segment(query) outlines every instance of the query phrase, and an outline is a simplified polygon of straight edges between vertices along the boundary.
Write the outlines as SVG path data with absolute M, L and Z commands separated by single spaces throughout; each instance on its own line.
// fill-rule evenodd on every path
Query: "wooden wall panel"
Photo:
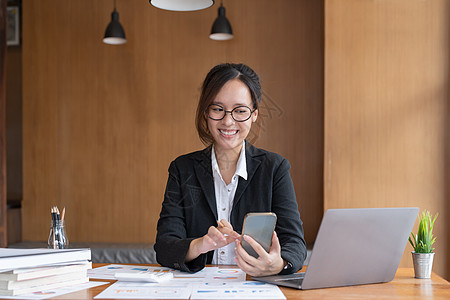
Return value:
M 8 204 L 17 203 L 22 199 L 22 83 L 22 50 L 21 46 L 7 46 L 6 65 L 6 125 L 7 169 L 7 200 Z
M 6 6 L 7 8 L 6 0 L 0 0 L 0 247 L 5 247 L 7 243 L 7 227 L 6 216 L 7 212 L 6 207 L 7 198 L 6 163 L 6 89 L 6 42 L 7 38 L 6 23 Z
M 445 145 L 446 152 L 445 161 L 446 170 L 445 181 L 446 183 L 450 182 L 450 139 L 448 135 L 450 127 L 450 117 L 447 117 L 447 137 Z M 447 200 L 450 199 L 450 184 L 446 184 L 446 192 L 445 199 L 447 216 L 450 216 L 450 201 Z M 450 223 L 447 219 L 447 228 L 443 230 L 447 232 L 447 253 L 450 252 Z M 450 259 L 447 258 L 450 257 L 450 254 L 447 254 L 446 264 L 447 276 L 446 278 L 449 282 L 450 278 Z M 447 100 L 447 116 L 450 116 L 450 100 Z M 450 77 L 448 81 L 449 82 L 448 87 L 448 93 L 450 96 Z M 448 62 L 449 70 L 450 68 L 450 58 Z
M 399 0 L 393 1 L 325 0 L 325 117 L 324 208 L 417 206 L 440 214 L 436 224 L 437 243 L 434 270 L 448 278 L 450 270 L 445 268 L 450 252 L 448 233 L 450 228 L 448 194 L 449 144 L 449 60 L 450 2 L 445 0 L 421 1 Z M 410 248 L 408 244 L 401 265 L 411 266 Z
M 117 1 L 117 9 L 129 43 L 119 46 L 104 45 L 101 41 L 112 10 L 112 0 L 55 0 L 39 1 L 23 0 L 23 130 L 24 163 L 23 240 L 46 240 L 49 228 L 49 210 L 52 205 L 65 206 L 69 239 L 74 241 L 123 242 L 153 242 L 170 162 L 179 155 L 202 148 L 194 127 L 194 115 L 202 81 L 208 70 L 217 63 L 230 61 L 247 63 L 260 74 L 264 92 L 260 138 L 255 145 L 280 153 L 291 161 L 293 177 L 304 223 L 307 240 L 312 241 L 316 234 L 323 210 L 323 3 L 319 1 L 230 0 L 224 3 L 236 37 L 228 42 L 211 41 L 208 36 L 219 5 L 197 12 L 171 12 L 157 9 L 140 0 Z

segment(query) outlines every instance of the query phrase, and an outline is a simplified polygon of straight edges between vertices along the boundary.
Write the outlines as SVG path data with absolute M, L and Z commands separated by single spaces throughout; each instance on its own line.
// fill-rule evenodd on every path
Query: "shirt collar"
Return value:
M 245 141 L 243 141 L 243 143 L 237 163 L 236 168 L 235 175 L 237 175 L 241 177 L 246 181 L 248 176 L 247 169 L 245 153 Z M 211 158 L 213 171 L 216 171 L 219 175 L 220 173 L 214 149 L 214 145 L 212 145 Z

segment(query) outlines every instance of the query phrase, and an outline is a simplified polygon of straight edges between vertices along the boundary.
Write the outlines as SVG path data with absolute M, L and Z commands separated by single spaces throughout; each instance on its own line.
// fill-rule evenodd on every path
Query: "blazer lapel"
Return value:
M 233 208 L 236 207 L 236 206 L 247 187 L 250 183 L 253 177 L 261 162 L 261 161 L 255 158 L 255 157 L 260 155 L 257 150 L 259 150 L 253 146 L 249 145 L 246 141 L 246 157 L 247 171 L 248 175 L 247 180 L 242 179 L 244 178 L 239 177 L 239 180 L 236 192 L 233 203 Z
M 194 166 L 194 168 L 197 178 L 204 193 L 206 199 L 209 205 L 211 210 L 217 220 L 218 215 L 217 214 L 217 209 L 215 196 L 214 183 L 212 172 L 211 157 L 211 146 L 201 151 L 198 157 L 196 157 L 197 162 Z

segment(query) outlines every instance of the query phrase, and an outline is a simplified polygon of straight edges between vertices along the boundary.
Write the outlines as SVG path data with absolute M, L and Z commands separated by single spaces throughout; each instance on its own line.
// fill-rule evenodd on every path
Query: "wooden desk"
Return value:
M 428 299 L 450 299 L 450 283 L 439 276 L 433 273 L 431 279 L 415 279 L 413 269 L 405 268 L 399 268 L 393 281 L 388 283 L 364 285 L 345 287 L 310 290 L 305 291 L 281 287 L 281 289 L 288 300 L 303 299 L 409 299 Z M 109 284 L 65 295 L 51 299 L 91 299 L 110 285 Z M 95 268 L 105 264 L 94 264 Z

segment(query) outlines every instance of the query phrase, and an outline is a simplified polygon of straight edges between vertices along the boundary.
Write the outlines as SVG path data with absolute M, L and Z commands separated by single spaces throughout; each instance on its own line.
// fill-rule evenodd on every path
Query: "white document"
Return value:
M 102 267 L 90 270 L 88 274 L 90 278 L 104 279 L 113 279 L 116 273 L 124 272 L 126 273 L 153 272 L 157 273 L 166 272 L 173 274 L 173 279 L 161 283 L 119 281 L 115 283 L 96 296 L 95 299 L 209 299 L 270 299 L 272 300 L 287 299 L 277 286 L 256 281 L 245 281 L 247 275 L 240 269 L 236 269 L 213 267 L 207 267 L 196 273 L 189 273 L 162 267 L 123 265 L 108 265 Z
M 96 299 L 189 299 L 191 292 L 191 284 L 185 283 L 176 283 L 171 281 L 163 283 L 122 282 L 118 281 L 106 289 L 98 295 L 93 298 Z
M 142 272 L 134 273 L 117 273 L 115 274 L 115 278 L 120 281 L 137 282 L 150 282 L 157 283 L 167 281 L 173 279 L 173 273 L 171 272 L 158 272 L 140 271 Z
M 129 265 L 112 264 L 88 270 L 88 274 L 89 278 L 93 279 L 97 279 L 116 280 L 115 275 L 117 273 L 137 273 L 146 271 L 158 273 L 159 272 L 174 272 L 174 270 L 169 268 L 161 267 L 142 266 L 134 265 Z
M 202 282 L 219 280 L 232 281 L 243 281 L 247 278 L 245 272 L 238 268 L 234 269 L 214 267 L 207 267 L 196 273 L 190 273 L 163 267 L 162 267 L 131 265 L 111 264 L 89 270 L 88 271 L 88 276 L 92 279 L 97 279 L 116 280 L 115 273 L 130 273 L 151 272 L 155 273 L 164 272 L 162 273 L 169 272 L 173 273 L 174 280 L 185 280 L 191 282 Z
M 205 278 L 209 275 L 210 275 L 216 272 L 219 268 L 217 267 L 206 267 L 201 270 L 195 273 L 191 273 L 178 270 L 174 270 L 174 277 L 181 278 Z
M 208 299 L 269 299 L 273 300 L 278 299 L 287 299 L 281 291 L 278 286 L 255 281 L 244 281 L 242 282 L 218 282 L 198 284 L 194 284 L 192 288 L 191 300 Z
M 66 294 L 94 287 L 110 283 L 108 282 L 104 282 L 92 281 L 86 283 L 54 289 L 55 290 L 46 290 L 38 292 L 26 294 L 15 296 L 0 296 L 0 299 L 45 299 L 55 297 Z
M 185 280 L 191 282 L 201 282 L 224 281 L 226 282 L 231 281 L 246 281 L 246 273 L 241 270 L 237 268 L 236 269 L 213 267 L 207 267 L 196 273 L 189 273 L 178 270 L 174 271 L 174 280 Z

